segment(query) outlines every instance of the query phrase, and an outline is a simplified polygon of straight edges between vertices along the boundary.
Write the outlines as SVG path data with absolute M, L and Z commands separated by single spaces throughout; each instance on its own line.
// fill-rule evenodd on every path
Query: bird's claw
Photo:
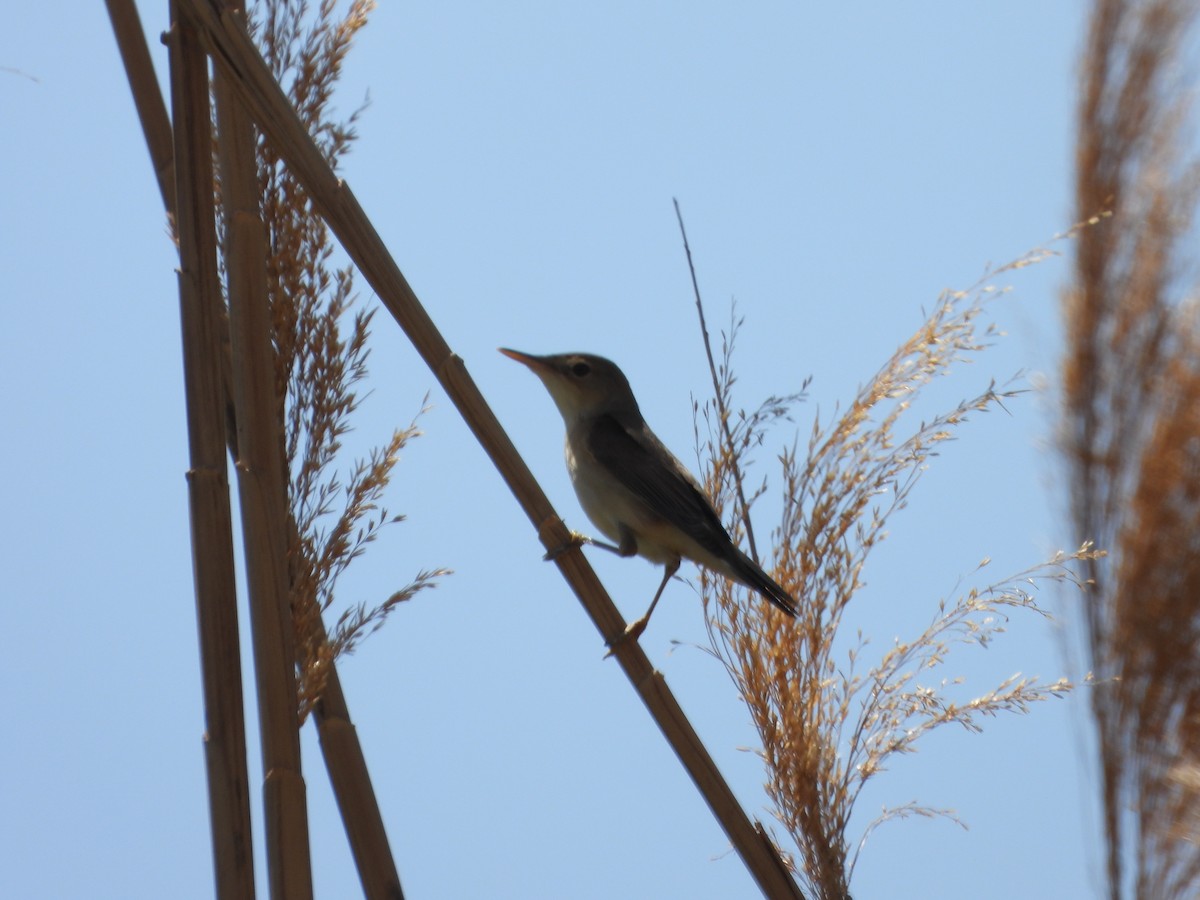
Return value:
M 644 631 L 648 623 L 648 618 L 644 617 L 629 624 L 623 633 L 607 643 L 608 649 L 602 658 L 606 659 L 614 655 L 617 650 L 624 644 L 632 640 L 636 642 Z
M 571 531 L 567 540 L 560 545 L 547 551 L 543 557 L 544 561 L 551 562 L 570 550 L 581 547 L 587 544 L 592 543 L 592 539 L 576 531 Z

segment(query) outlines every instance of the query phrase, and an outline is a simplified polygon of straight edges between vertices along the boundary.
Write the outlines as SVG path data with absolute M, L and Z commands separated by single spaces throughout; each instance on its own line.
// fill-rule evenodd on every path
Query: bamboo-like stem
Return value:
M 106 0 L 107 9 L 126 73 L 162 198 L 169 216 L 174 217 L 175 191 L 173 140 L 171 125 L 153 66 L 138 12 L 134 0 Z
M 425 360 L 521 504 L 547 549 L 564 546 L 570 535 L 473 382 L 461 359 L 454 355 L 413 292 L 349 188 L 338 179 L 309 135 L 238 20 L 214 7 L 212 0 L 180 0 L 194 13 L 207 48 L 219 68 L 227 72 L 257 124 L 305 188 L 346 251 Z M 636 642 L 619 642 L 615 653 L 620 664 L 766 896 L 774 898 L 803 897 L 781 859 L 745 814 L 662 678 Z M 624 633 L 625 622 L 579 549 L 559 555 L 555 561 L 602 635 L 611 642 Z
M 171 124 L 153 66 L 139 15 L 133 0 L 106 0 L 110 19 L 134 100 L 172 234 L 175 235 L 175 182 L 173 140 Z M 230 452 L 236 459 L 236 428 L 232 406 L 232 387 L 229 381 L 230 376 L 227 317 L 222 313 L 220 324 L 222 363 L 221 374 L 226 402 L 226 438 Z
M 236 466 L 242 516 L 264 774 L 264 811 L 270 891 L 273 898 L 312 898 L 312 884 L 305 784 L 301 764 L 294 642 L 288 574 L 287 485 L 281 447 L 265 264 L 266 238 L 260 211 L 253 125 L 231 91 L 226 74 L 217 71 L 215 78 L 218 124 L 218 154 L 225 225 L 224 255 L 228 277 L 230 342 L 239 454 Z
M 400 881 L 358 735 L 351 719 L 336 667 L 331 663 L 322 694 L 313 711 L 324 756 L 334 792 L 360 876 L 365 896 L 370 900 L 404 900 Z
M 292 616 L 289 600 L 288 547 L 296 526 L 287 508 L 287 486 L 281 406 L 275 394 L 275 377 L 265 266 L 266 251 L 265 228 L 258 205 L 257 164 L 252 123 L 228 84 L 228 76 L 220 70 L 216 73 L 219 144 L 224 207 L 227 215 L 226 257 L 230 280 L 230 310 L 234 382 L 240 427 L 238 444 L 243 453 L 238 465 L 249 560 L 258 554 L 262 565 L 269 566 L 270 586 L 280 611 L 280 626 L 290 647 L 279 663 L 287 669 L 289 689 L 286 726 L 294 741 L 297 730 Z M 403 893 L 362 749 L 353 726 L 333 661 L 315 716 L 322 750 L 365 895 L 372 900 L 402 900 Z M 246 503 L 248 479 L 254 491 L 262 491 L 266 516 L 259 515 L 256 506 Z M 304 825 L 304 844 L 294 849 L 308 860 L 306 821 L 291 823 L 297 840 Z M 319 615 L 314 619 L 320 643 L 327 640 Z M 224 8 L 244 21 L 244 13 L 227 0 Z M 298 768 L 295 780 L 303 790 L 303 779 Z M 299 764 L 299 746 L 294 749 Z
M 314 712 L 323 754 L 367 898 L 400 900 L 403 896 L 380 809 L 372 787 L 364 755 L 348 710 L 334 661 L 329 661 L 330 670 L 323 695 Z M 163 191 L 164 205 L 173 222 L 175 207 L 175 193 L 171 126 L 157 83 L 137 11 L 131 0 L 106 0 L 157 176 L 161 181 L 165 172 L 169 180 Z M 242 763 L 242 809 L 249 810 L 239 656 L 236 651 L 227 655 L 238 668 L 236 682 L 238 749 Z M 233 395 L 228 348 L 228 320 L 222 315 L 222 376 L 227 394 Z M 221 862 L 225 857 L 214 840 L 218 870 L 233 873 L 237 867 Z M 214 831 L 226 836 L 239 833 L 233 825 L 218 827 L 218 815 L 214 813 Z M 232 453 L 238 456 L 234 430 L 230 427 L 228 444 Z M 218 898 L 240 896 L 219 887 Z M 233 647 L 237 645 L 235 617 Z M 248 848 L 244 854 L 247 861 L 252 861 Z M 242 833 L 249 839 L 248 826 Z M 214 810 L 220 804 L 211 800 Z
M 180 161 L 173 190 L 179 218 L 179 284 L 190 463 L 188 478 L 195 585 L 206 720 L 205 747 L 216 892 L 220 900 L 251 900 L 255 894 L 254 883 L 231 520 L 225 451 L 225 417 L 221 370 L 220 323 L 222 305 L 216 260 L 207 61 L 190 29 L 176 27 L 170 32 L 171 90 L 175 121 L 173 158 Z M 114 22 L 128 20 L 129 5 L 111 3 Z

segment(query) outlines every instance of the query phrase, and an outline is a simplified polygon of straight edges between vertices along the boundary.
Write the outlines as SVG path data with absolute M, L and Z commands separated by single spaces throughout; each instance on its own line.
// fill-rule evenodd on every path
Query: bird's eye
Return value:
M 591 370 L 590 366 L 584 362 L 578 362 L 571 366 L 571 370 L 576 377 L 585 377 Z

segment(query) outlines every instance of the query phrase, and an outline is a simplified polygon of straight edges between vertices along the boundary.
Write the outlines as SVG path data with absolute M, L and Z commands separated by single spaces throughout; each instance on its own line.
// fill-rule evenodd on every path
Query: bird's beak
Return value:
M 552 371 L 553 367 L 549 361 L 543 357 L 536 356 L 507 348 L 498 348 L 502 354 L 512 359 L 525 365 L 539 375 Z

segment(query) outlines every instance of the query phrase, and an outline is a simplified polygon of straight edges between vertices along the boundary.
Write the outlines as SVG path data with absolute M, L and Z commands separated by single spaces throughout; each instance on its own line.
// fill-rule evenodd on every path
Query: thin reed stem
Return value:
M 721 390 L 721 379 L 715 362 L 693 258 L 678 200 L 673 197 L 673 203 L 683 243 L 694 295 L 703 343 L 712 381 L 716 415 L 726 452 L 732 455 L 736 452 L 733 435 L 729 423 L 731 412 L 726 402 L 726 393 Z M 737 500 L 735 510 L 745 531 L 749 554 L 756 562 L 760 562 L 741 472 L 739 468 L 732 472 Z
M 197 610 L 206 713 L 206 756 L 216 891 L 221 900 L 249 900 L 255 896 L 232 536 L 225 449 L 226 426 L 219 324 L 223 311 L 217 263 L 207 64 L 192 29 L 180 21 L 177 7 L 172 6 L 174 26 L 169 35 L 172 107 L 174 112 L 173 158 L 178 161 L 173 194 L 178 205 L 179 283 L 190 466 L 188 478 Z M 115 5 L 109 7 L 127 26 L 133 10 Z M 145 114 L 153 123 L 159 107 L 148 102 Z M 159 135 L 161 122 L 149 130 Z
M 241 505 L 261 736 L 269 877 L 273 896 L 312 896 L 306 789 L 301 763 L 294 645 L 288 571 L 287 491 L 275 392 L 275 369 L 267 294 L 266 235 L 260 214 L 254 129 L 221 72 L 215 73 L 221 201 L 224 218 L 224 260 L 227 275 L 234 407 L 238 431 L 238 494 Z

